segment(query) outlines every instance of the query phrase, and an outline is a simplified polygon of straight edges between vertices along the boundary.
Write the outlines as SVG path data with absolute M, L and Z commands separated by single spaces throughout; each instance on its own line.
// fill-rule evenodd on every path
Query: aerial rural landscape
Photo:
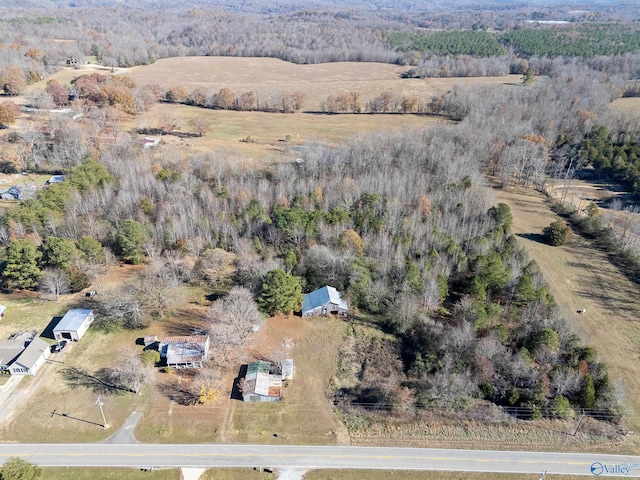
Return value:
M 634 2 L 387 1 L 59 0 L 4 0 L 0 10 L 0 480 L 149 478 L 154 479 L 529 479 L 640 476 L 640 12 Z

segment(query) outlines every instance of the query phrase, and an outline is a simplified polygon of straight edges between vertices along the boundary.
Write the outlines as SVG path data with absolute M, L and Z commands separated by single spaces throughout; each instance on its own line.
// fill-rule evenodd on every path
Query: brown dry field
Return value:
M 359 92 L 364 103 L 388 89 L 396 93 L 423 97 L 446 92 L 455 85 L 512 84 L 520 82 L 517 75 L 478 78 L 406 79 L 400 77 L 408 68 L 388 64 L 345 62 L 311 65 L 298 65 L 271 58 L 202 57 L 181 57 L 160 60 L 152 65 L 136 67 L 120 72 L 132 78 L 139 84 L 158 84 L 165 88 L 179 83 L 190 90 L 200 87 L 211 88 L 214 92 L 225 86 L 239 93 L 252 90 L 267 96 L 302 90 L 306 96 L 303 112 L 291 114 L 222 111 L 179 105 L 158 104 L 141 116 L 125 122 L 126 130 L 133 131 L 142 126 L 159 127 L 161 117 L 168 112 L 175 115 L 179 122 L 178 131 L 189 131 L 189 119 L 204 117 L 211 127 L 210 132 L 200 138 L 183 139 L 168 135 L 162 138 L 164 150 L 159 155 L 164 157 L 173 150 L 181 154 L 221 149 L 256 160 L 266 157 L 268 161 L 288 161 L 296 158 L 295 147 L 308 142 L 319 142 L 335 145 L 364 132 L 426 128 L 446 121 L 440 118 L 410 115 L 326 115 L 310 113 L 319 110 L 321 103 L 328 95 L 354 91 Z M 239 142 L 249 136 L 253 139 L 254 143 Z M 290 139 L 288 143 L 283 142 L 288 135 Z
M 616 99 L 610 104 L 615 110 L 624 111 L 640 116 L 640 97 L 628 97 Z
M 226 86 L 238 94 L 249 91 L 267 95 L 303 91 L 306 95 L 304 110 L 318 110 L 321 102 L 330 95 L 354 91 L 360 93 L 362 100 L 366 102 L 387 89 L 395 93 L 421 96 L 444 93 L 456 85 L 506 84 L 521 83 L 521 75 L 511 75 L 492 77 L 405 79 L 400 76 L 410 68 L 391 64 L 360 62 L 341 62 L 306 65 L 300 65 L 273 58 L 211 57 L 178 57 L 158 60 L 153 65 L 134 67 L 123 73 L 132 78 L 139 84 L 158 84 L 165 88 L 174 85 L 183 85 L 190 91 L 198 87 L 211 88 L 216 91 Z
M 365 132 L 390 131 L 404 129 L 420 129 L 448 122 L 441 118 L 412 115 L 325 115 L 302 113 L 288 114 L 257 112 L 244 112 L 213 110 L 183 105 L 157 104 L 149 111 L 138 117 L 125 122 L 124 126 L 129 131 L 134 131 L 145 124 L 150 127 L 159 126 L 162 115 L 169 112 L 178 119 L 178 131 L 189 131 L 189 120 L 196 117 L 204 117 L 211 127 L 210 132 L 201 137 L 181 138 L 174 135 L 161 135 L 161 144 L 151 152 L 161 158 L 179 158 L 185 155 L 215 151 L 224 151 L 227 156 L 231 156 L 239 162 L 263 163 L 286 161 L 291 161 L 301 155 L 296 152 L 296 147 L 309 142 L 336 145 Z M 251 143 L 243 142 L 248 136 L 253 139 Z M 291 139 L 286 142 L 287 134 Z
M 640 307 L 638 300 L 638 286 L 630 281 L 615 267 L 608 260 L 604 253 L 596 249 L 586 240 L 574 234 L 567 245 L 560 247 L 553 247 L 539 241 L 541 230 L 558 218 L 550 209 L 549 199 L 536 191 L 510 188 L 505 190 L 494 189 L 496 199 L 509 205 L 513 214 L 512 232 L 517 235 L 519 244 L 525 247 L 531 256 L 539 265 L 562 312 L 574 330 L 578 332 L 585 341 L 597 348 L 600 357 L 608 366 L 611 378 L 624 394 L 624 401 L 629 410 L 625 420 L 632 429 L 636 429 L 640 422 Z M 586 314 L 576 314 L 577 310 L 586 309 Z

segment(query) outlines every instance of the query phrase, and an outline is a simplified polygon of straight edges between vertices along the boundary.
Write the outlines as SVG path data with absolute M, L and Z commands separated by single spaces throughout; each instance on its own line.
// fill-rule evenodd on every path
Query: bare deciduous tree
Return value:
M 46 269 L 41 276 L 39 284 L 39 290 L 45 293 L 51 294 L 54 298 L 56 302 L 59 300 L 60 295 L 70 292 L 70 289 L 68 279 L 66 273 L 60 269 L 54 268 L 56 269 Z
M 169 134 L 175 130 L 178 126 L 178 120 L 177 116 L 169 112 L 162 113 L 160 120 L 160 128 L 164 134 Z
M 203 252 L 198 259 L 194 269 L 194 276 L 200 280 L 206 282 L 209 286 L 214 286 L 229 275 L 233 271 L 232 266 L 235 259 L 235 255 L 222 249 L 209 249 Z
M 219 398 L 222 393 L 222 387 L 220 373 L 216 369 L 208 368 L 204 368 L 199 370 L 198 374 L 196 375 L 191 384 L 191 393 L 199 404 L 209 404 L 214 402 Z
M 123 288 L 112 292 L 107 292 L 101 295 L 98 306 L 101 314 L 101 323 L 107 322 L 111 320 L 115 322 L 121 322 L 127 328 L 140 328 L 144 327 L 148 317 L 148 313 L 141 299 L 129 288 Z
M 206 118 L 200 117 L 195 117 L 188 121 L 193 131 L 197 136 L 201 137 L 205 134 L 210 130 L 210 124 Z
M 233 287 L 226 296 L 213 303 L 209 309 L 208 316 L 211 323 L 210 330 L 212 347 L 227 361 L 231 359 L 231 355 L 242 347 L 252 330 L 253 325 L 259 324 L 264 318 L 257 305 L 250 291 L 242 287 Z
M 177 290 L 179 281 L 172 269 L 167 267 L 164 261 L 156 260 L 151 263 L 141 272 L 133 286 L 134 292 L 141 300 L 145 304 L 148 311 L 152 316 L 162 318 L 181 300 L 181 296 Z
M 140 357 L 133 352 L 126 350 L 119 353 L 117 363 L 113 366 L 104 370 L 105 380 L 115 386 L 126 389 L 138 395 L 143 384 L 152 381 L 154 370 L 152 366 L 145 365 L 142 361 Z
M 208 315 L 210 319 L 213 323 L 226 323 L 232 326 L 234 331 L 234 337 L 237 344 L 242 344 L 250 332 L 252 326 L 261 323 L 264 319 L 251 293 L 248 289 L 241 287 L 233 287 L 226 296 L 211 305 Z

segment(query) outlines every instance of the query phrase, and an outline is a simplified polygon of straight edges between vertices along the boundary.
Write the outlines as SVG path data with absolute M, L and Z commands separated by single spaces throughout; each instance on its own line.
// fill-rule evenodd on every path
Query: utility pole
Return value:
M 102 406 L 103 406 L 103 402 L 101 400 L 100 396 L 97 397 L 96 405 L 98 405 L 102 416 L 103 422 L 103 428 L 107 428 L 108 427 Z

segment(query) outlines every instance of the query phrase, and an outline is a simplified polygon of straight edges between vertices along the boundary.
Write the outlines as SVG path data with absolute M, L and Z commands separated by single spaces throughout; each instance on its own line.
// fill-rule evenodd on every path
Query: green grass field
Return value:
M 427 472 L 405 471 L 365 470 L 316 470 L 308 472 L 303 476 L 304 480 L 359 480 L 363 479 L 372 480 L 387 480 L 391 479 L 406 480 L 536 480 L 540 479 L 540 474 L 531 475 L 525 474 L 508 474 L 465 472 Z M 582 476 L 547 475 L 548 480 L 556 479 L 561 480 L 580 480 L 586 478 Z
M 139 469 L 125 468 L 75 468 L 53 467 L 43 468 L 43 473 L 42 480 L 119 480 L 123 479 L 132 480 L 181 480 L 181 473 L 179 469 L 163 469 L 151 471 L 143 471 Z M 236 477 L 228 477 L 232 479 Z
M 278 478 L 275 473 L 262 472 L 252 469 L 231 468 L 227 469 L 212 469 L 208 470 L 201 476 L 199 480 L 274 480 Z

